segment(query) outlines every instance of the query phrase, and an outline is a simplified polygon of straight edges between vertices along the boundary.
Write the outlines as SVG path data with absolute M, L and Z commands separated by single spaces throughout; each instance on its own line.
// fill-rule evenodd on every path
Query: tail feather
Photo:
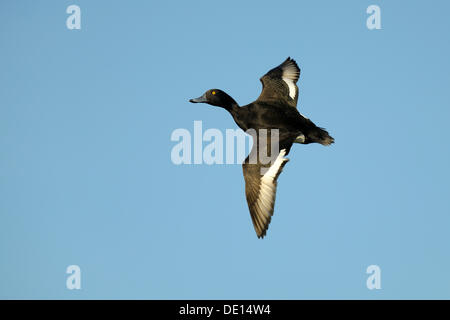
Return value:
M 332 145 L 330 144 L 334 143 L 334 138 L 329 135 L 329 134 L 324 128 L 316 127 L 316 129 L 309 133 L 307 138 L 311 141 L 309 142 L 314 142 L 319 143 L 325 146 Z

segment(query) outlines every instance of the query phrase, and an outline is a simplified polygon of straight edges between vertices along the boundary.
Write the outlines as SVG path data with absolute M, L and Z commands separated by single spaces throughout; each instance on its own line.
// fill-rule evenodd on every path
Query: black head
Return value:
M 226 108 L 230 108 L 236 103 L 233 98 L 231 98 L 228 94 L 221 90 L 217 89 L 211 89 L 207 91 L 202 95 L 203 96 L 193 99 L 188 100 L 192 103 L 206 103 L 211 105 L 218 106 Z

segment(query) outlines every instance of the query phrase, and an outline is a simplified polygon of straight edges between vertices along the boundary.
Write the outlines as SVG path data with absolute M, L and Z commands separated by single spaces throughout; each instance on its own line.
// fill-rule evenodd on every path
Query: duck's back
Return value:
M 292 131 L 298 130 L 303 124 L 307 124 L 307 119 L 302 116 L 296 109 L 281 103 L 273 102 L 269 103 L 256 101 L 246 106 L 242 107 L 248 110 L 247 118 L 250 125 L 249 127 L 257 130 L 260 129 L 268 129 L 273 128 L 284 129 Z

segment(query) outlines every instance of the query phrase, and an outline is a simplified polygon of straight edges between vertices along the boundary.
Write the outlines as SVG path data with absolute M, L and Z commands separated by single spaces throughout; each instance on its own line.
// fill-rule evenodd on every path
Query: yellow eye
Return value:
M 214 91 L 212 91 L 212 94 L 215 95 L 217 93 Z

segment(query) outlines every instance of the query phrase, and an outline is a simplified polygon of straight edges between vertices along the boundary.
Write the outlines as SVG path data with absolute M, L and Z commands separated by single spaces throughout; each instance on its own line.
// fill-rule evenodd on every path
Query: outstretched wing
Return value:
M 283 168 L 289 159 L 285 158 L 289 151 L 295 138 L 291 133 L 285 138 L 280 137 L 279 143 L 281 151 L 275 150 L 271 150 L 271 144 L 270 137 L 263 142 L 257 136 L 253 136 L 253 144 L 252 151 L 243 163 L 243 171 L 245 182 L 246 197 L 253 225 L 258 238 L 263 238 L 266 234 L 268 228 L 273 214 L 276 195 L 277 180 Z
M 263 89 L 257 101 L 263 101 L 267 102 L 276 101 L 283 101 L 293 107 L 297 107 L 298 93 L 298 88 L 296 84 L 300 75 L 300 69 L 294 59 L 288 57 L 282 64 L 266 73 L 263 77 L 260 78 L 263 85 Z

